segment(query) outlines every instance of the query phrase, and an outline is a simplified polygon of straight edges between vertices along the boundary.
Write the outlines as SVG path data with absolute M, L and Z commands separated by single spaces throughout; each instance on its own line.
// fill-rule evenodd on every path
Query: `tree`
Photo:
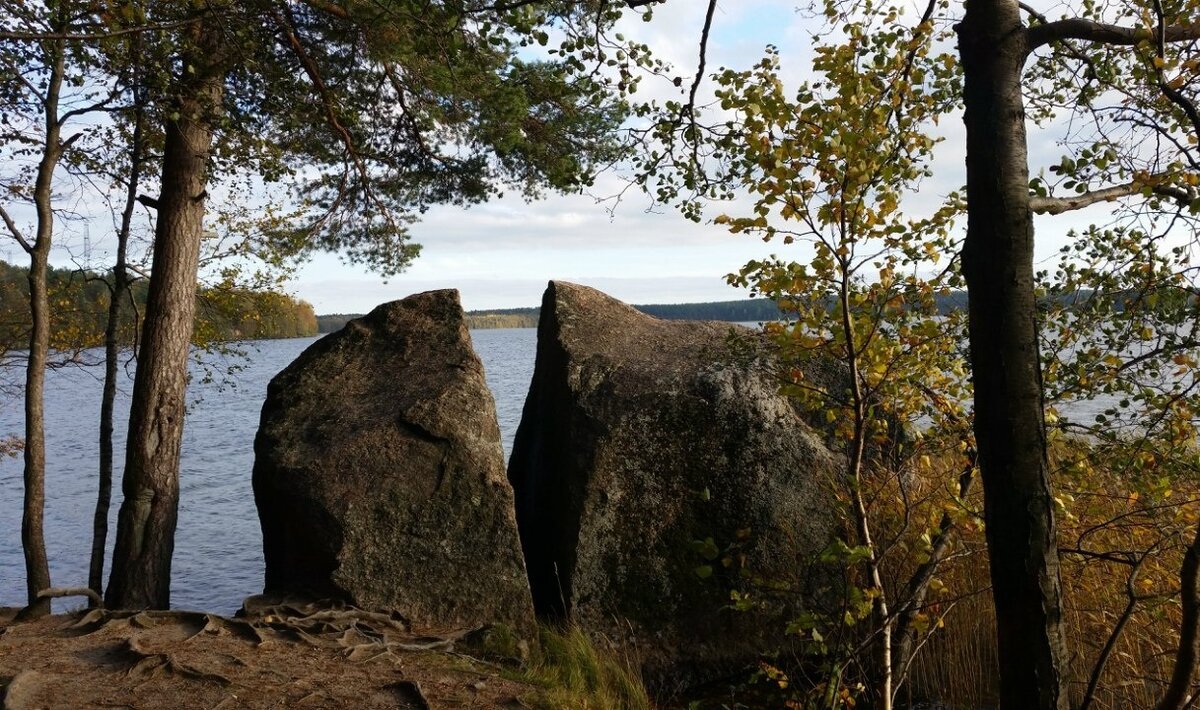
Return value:
M 1151 105 L 1151 132 L 1174 133 L 1189 103 L 1165 76 L 1167 43 L 1200 38 L 1200 30 L 1190 23 L 1189 6 L 1174 9 L 1184 21 L 1175 26 L 1158 1 L 1140 9 L 1113 9 L 1114 13 L 1145 25 L 1125 27 L 1101 21 L 1107 8 L 1085 5 L 1080 16 L 1026 26 L 1016 0 L 969 0 L 958 30 L 966 109 L 968 226 L 963 252 L 963 270 L 970 294 L 970 341 L 975 390 L 976 430 L 985 495 L 985 511 L 996 613 L 1003 707 L 1066 708 L 1068 703 L 1065 681 L 1069 657 L 1062 631 L 1062 605 L 1052 493 L 1050 489 L 1034 277 L 1034 211 L 1059 212 L 1124 195 L 1161 192 L 1182 175 L 1161 174 L 1155 178 L 1103 184 L 1121 176 L 1122 160 L 1089 176 L 1078 196 L 1054 199 L 1031 194 L 1026 132 L 1025 66 L 1034 50 L 1059 42 L 1054 58 L 1060 63 L 1070 58 L 1092 65 L 1095 75 L 1079 96 L 1094 100 L 1102 91 L 1122 84 L 1135 94 L 1150 89 L 1168 99 Z M 1074 39 L 1109 47 L 1125 47 L 1128 54 L 1149 53 L 1152 72 L 1120 73 L 1127 64 L 1065 44 Z M 1057 72 L 1051 76 L 1051 95 L 1070 82 Z
M 196 284 L 209 164 L 216 120 L 224 92 L 226 52 L 216 18 L 199 17 L 185 32 L 179 57 L 180 73 L 164 129 L 164 147 L 154 244 L 154 262 L 133 392 L 116 545 L 105 603 L 114 608 L 167 608 L 169 604 L 170 567 L 178 504 L 178 471 L 187 379 L 187 358 L 195 309 Z
M 534 196 L 543 185 L 566 190 L 584 184 L 590 163 L 616 157 L 609 131 L 621 117 L 620 105 L 609 102 L 609 87 L 569 62 L 527 62 L 518 57 L 518 47 L 548 41 L 544 27 L 555 21 L 582 44 L 595 41 L 576 32 L 578 24 L 602 27 L 612 22 L 620 10 L 602 2 L 591 8 L 550 2 L 544 11 L 522 2 L 510 7 L 458 2 L 282 3 L 187 3 L 153 11 L 158 25 L 179 25 L 171 66 L 179 67 L 161 99 L 171 102 L 163 117 L 165 139 L 154 249 L 155 256 L 134 391 L 116 551 L 106 601 L 110 607 L 168 607 L 171 556 L 178 498 L 178 470 L 189 336 L 192 327 L 198 252 L 212 165 L 252 165 L 270 179 L 291 177 L 300 163 L 329 169 L 305 187 L 314 219 L 303 228 L 312 245 L 345 250 L 349 256 L 394 274 L 417 254 L 405 227 L 422 208 L 437 202 L 471 203 L 485 199 L 505 184 Z
M 975 431 L 985 496 L 985 516 L 997 626 L 1002 707 L 1065 708 L 1068 702 L 1064 680 L 1069 659 L 1062 627 L 1062 598 L 1043 412 L 1037 320 L 1033 278 L 1033 232 L 1023 98 L 1022 73 L 1028 50 L 1017 1 L 970 1 L 958 30 L 964 81 L 965 124 L 967 129 L 967 230 L 962 261 L 969 294 L 969 328 L 975 404 Z
M 33 202 L 37 221 L 32 235 L 25 235 L 10 212 L 0 205 L 0 215 L 10 235 L 31 259 L 28 274 L 30 323 L 25 389 L 24 490 L 22 545 L 25 553 L 28 605 L 22 614 L 31 617 L 49 613 L 50 599 L 38 597 L 41 591 L 51 586 L 43 532 L 43 512 L 45 500 L 45 444 L 43 398 L 45 372 L 50 348 L 50 309 L 47 280 L 49 257 L 55 230 L 53 191 L 55 173 L 67 150 L 81 134 L 63 138 L 63 129 L 71 119 L 104 107 L 108 100 L 102 92 L 81 90 L 73 97 L 78 103 L 70 109 L 61 110 L 66 80 L 80 87 L 86 82 L 87 52 L 61 35 L 73 26 L 82 8 L 79 3 L 65 2 L 43 7 L 21 3 L 5 3 L 4 10 L 10 21 L 42 32 L 47 36 L 31 46 L 10 47 L 4 54 L 0 87 L 7 104 L 29 113 L 16 115 L 17 126 L 6 120 L 5 140 L 12 159 L 23 154 L 38 156 L 30 186 L 28 174 L 17 176 L 8 187 L 11 193 Z M 19 126 L 22 119 L 32 122 L 30 126 Z
M 129 120 L 122 122 L 129 127 L 127 135 L 127 162 L 117 160 L 116 164 L 128 166 L 123 177 L 125 197 L 116 234 L 117 244 L 111 282 L 105 281 L 109 288 L 109 303 L 104 335 L 105 365 L 99 424 L 99 456 L 96 506 L 93 518 L 93 535 L 89 569 L 88 586 L 99 598 L 103 596 L 103 579 L 114 468 L 114 449 L 115 411 L 123 322 L 132 294 L 128 255 L 134 215 L 138 207 L 137 199 L 149 153 L 147 93 L 141 35 L 133 35 L 123 42 L 119 42 L 119 49 L 125 50 L 118 82 L 126 87 L 131 99 Z
M 1059 535 L 1066 586 L 1087 599 L 1067 598 L 1078 619 L 1091 628 L 1076 633 L 1101 639 L 1079 708 L 1087 708 L 1124 684 L 1104 684 L 1105 676 L 1125 679 L 1137 674 L 1155 679 L 1177 677 L 1152 691 L 1169 699 L 1165 707 L 1177 707 L 1190 691 L 1195 659 L 1190 653 L 1176 653 L 1173 672 L 1169 645 L 1178 630 L 1182 649 L 1188 649 L 1195 632 L 1194 571 L 1198 509 L 1192 492 L 1200 478 L 1200 453 L 1196 446 L 1196 412 L 1200 410 L 1193 373 L 1197 363 L 1198 289 L 1187 243 L 1173 238 L 1165 223 L 1189 216 L 1160 212 L 1132 204 L 1115 214 L 1118 224 L 1074 232 L 1055 266 L 1036 275 L 1046 296 L 1043 305 L 1043 371 L 1052 449 L 1060 460 L 1054 477 L 1056 498 L 1066 503 Z M 1071 401 L 1099 394 L 1106 406 L 1087 417 L 1070 416 Z M 1098 588 L 1111 587 L 1106 599 L 1080 589 L 1080 576 Z M 1086 645 L 1076 650 L 1075 672 L 1092 650 Z M 1137 647 L 1162 649 L 1151 657 L 1137 653 Z M 1126 706 L 1150 706 L 1146 694 Z M 1092 149 L 1077 156 L 1090 161 Z
M 729 280 L 779 304 L 787 320 L 766 325 L 780 361 L 782 390 L 814 412 L 844 455 L 845 466 L 826 482 L 845 526 L 842 538 L 820 556 L 845 583 L 830 594 L 831 604 L 807 599 L 805 612 L 788 626 L 810 658 L 792 668 L 771 667 L 768 676 L 799 695 L 796 706 L 836 706 L 861 701 L 889 709 L 905 681 L 917 649 L 937 625 L 926 602 L 941 566 L 953 549 L 956 525 L 972 516 L 964 503 L 975 469 L 964 402 L 969 398 L 959 343 L 963 314 L 940 315 L 939 300 L 960 283 L 955 262 L 941 258 L 957 249 L 952 226 L 963 205 L 956 194 L 925 218 L 906 217 L 901 202 L 927 177 L 935 141 L 927 133 L 933 122 L 957 106 L 953 58 L 933 50 L 939 34 L 928 16 L 911 28 L 897 26 L 899 6 L 886 6 L 839 25 L 840 39 L 824 36 L 813 46 L 813 78 L 793 90 L 781 79 L 778 53 L 773 46 L 752 70 L 717 72 L 714 92 L 727 121 L 707 129 L 708 140 L 699 149 L 713 166 L 700 180 L 708 194 L 682 204 L 685 215 L 702 215 L 708 199 L 745 192 L 754 198 L 747 215 L 721 213 L 713 222 L 767 241 L 807 252 L 806 263 L 774 257 L 752 261 Z M 804 373 L 828 370 L 830 360 L 845 368 L 845 378 L 811 379 Z M 927 92 L 922 76 L 940 77 L 943 87 Z M 831 20 L 838 16 L 837 5 L 827 2 L 822 9 Z M 684 160 L 682 181 L 694 166 Z

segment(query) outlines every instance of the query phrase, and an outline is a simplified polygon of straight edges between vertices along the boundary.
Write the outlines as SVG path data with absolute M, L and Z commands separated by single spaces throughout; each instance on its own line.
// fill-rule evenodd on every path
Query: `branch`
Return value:
M 1075 39 L 1110 45 L 1130 46 L 1149 41 L 1172 43 L 1200 39 L 1200 24 L 1190 24 L 1166 26 L 1161 30 L 1137 27 L 1130 27 L 1097 22 L 1081 18 L 1069 18 L 1030 27 L 1025 30 L 1026 40 L 1026 51 L 1030 52 L 1051 42 Z
M 689 97 L 685 109 L 691 127 L 692 157 L 692 164 L 691 169 L 693 173 L 699 170 L 699 138 L 696 121 L 696 97 L 703 78 L 706 66 L 707 48 L 716 4 L 716 0 L 709 0 L 700 39 L 698 67 L 689 91 Z
M 13 237 L 26 253 L 32 253 L 33 249 L 23 236 L 13 220 L 6 210 L 0 205 L 0 217 L 3 221 Z
M 56 33 L 20 32 L 0 30 L 0 40 L 5 40 L 25 42 L 38 42 L 50 40 L 83 41 L 92 41 L 103 40 L 130 34 L 174 29 L 192 24 L 198 21 L 197 17 L 186 20 L 127 28 L 94 33 Z
M 693 127 L 695 122 L 694 115 L 696 96 L 703 77 L 706 65 L 707 46 L 710 34 L 716 4 L 716 0 L 709 0 L 705 19 L 700 38 L 698 67 L 690 88 L 687 109 L 692 118 Z
M 1200 113 L 1192 102 L 1179 91 L 1171 86 L 1166 79 L 1163 67 L 1165 63 L 1165 17 L 1161 0 L 1154 0 L 1153 5 L 1158 22 L 1158 39 L 1156 49 L 1156 74 L 1160 90 L 1169 100 L 1183 111 L 1187 117 L 1195 134 L 1200 138 Z
M 1080 706 L 1080 710 L 1089 710 L 1096 696 L 1096 691 L 1103 676 L 1104 670 L 1126 625 L 1133 615 L 1139 602 L 1145 599 L 1136 594 L 1134 584 L 1143 564 L 1153 550 L 1157 547 L 1158 543 L 1151 547 L 1141 555 L 1130 571 L 1126 581 L 1127 604 L 1111 631 L 1099 657 L 1093 667 L 1083 701 Z
M 1180 627 L 1180 639 L 1170 683 L 1166 692 L 1156 707 L 1157 710 L 1178 710 L 1185 707 L 1189 699 L 1189 694 L 1196 671 L 1197 661 L 1200 656 L 1200 557 L 1197 550 L 1200 545 L 1200 530 L 1197 536 L 1187 548 L 1180 572 L 1181 588 L 1181 601 L 1183 616 Z
M 95 591 L 89 588 L 47 588 L 38 592 L 37 597 L 39 600 L 44 599 L 61 598 L 79 596 L 83 596 L 88 598 L 91 606 L 94 608 L 103 608 L 103 601 Z
M 344 19 L 349 18 L 349 13 L 347 9 L 341 6 L 322 0 L 303 0 L 304 4 L 318 11 L 333 15 L 339 18 Z
M 96 102 L 90 105 L 70 110 L 62 114 L 59 118 L 60 125 L 64 125 L 69 120 L 77 116 L 99 111 L 114 113 L 125 110 L 129 107 L 123 106 L 111 106 L 110 104 L 115 100 L 115 96 L 111 95 L 101 101 Z
M 1102 202 L 1110 202 L 1121 198 L 1139 194 L 1148 186 L 1145 181 L 1134 181 L 1124 184 L 1086 192 L 1070 197 L 1063 198 L 1030 196 L 1030 208 L 1036 214 L 1056 215 L 1079 209 Z M 1189 205 L 1194 196 L 1182 189 L 1167 185 L 1149 185 L 1153 193 L 1174 200 L 1184 206 Z
M 896 619 L 893 632 L 895 652 L 894 657 L 895 695 L 907 681 L 911 665 L 916 655 L 915 640 L 915 623 L 918 615 L 925 607 L 925 602 L 931 582 L 948 555 L 957 532 L 957 526 L 948 511 L 944 512 L 926 562 L 919 566 L 910 578 L 903 598 L 896 610 Z M 958 478 L 958 499 L 963 501 L 969 493 L 973 479 L 973 473 L 977 465 L 977 451 L 971 449 L 968 459 Z
M 396 94 L 396 103 L 400 107 L 404 123 L 408 130 L 411 137 L 417 144 L 423 154 L 431 160 L 444 165 L 448 162 L 445 157 L 429 146 L 416 121 L 414 112 L 410 110 L 406 100 L 407 90 L 395 66 L 390 62 L 383 62 L 382 67 L 388 80 Z
M 342 124 L 337 114 L 335 101 L 315 61 L 302 44 L 294 29 L 294 25 L 276 10 L 272 15 L 316 92 L 324 110 L 326 121 L 337 134 L 347 151 L 351 159 L 365 176 L 366 171 L 349 130 Z
M 544 0 L 511 0 L 508 2 L 497 2 L 491 5 L 484 6 L 480 9 L 485 11 L 502 12 L 517 9 L 542 2 Z M 630 9 L 634 9 L 656 3 L 666 1 L 664 0 L 624 0 L 624 4 Z M 319 5 L 325 5 L 319 0 L 305 0 L 306 4 L 316 7 Z

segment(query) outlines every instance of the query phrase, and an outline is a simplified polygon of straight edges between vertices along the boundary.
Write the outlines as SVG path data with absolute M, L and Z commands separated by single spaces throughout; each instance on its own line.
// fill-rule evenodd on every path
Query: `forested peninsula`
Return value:
M 195 338 L 197 342 L 217 342 L 248 339 L 267 339 L 311 336 L 317 333 L 317 319 L 311 305 L 276 291 L 239 288 L 208 287 L 200 289 L 197 295 L 197 316 Z M 51 268 L 48 274 L 49 301 L 55 306 L 51 327 L 51 340 L 57 350 L 74 350 L 102 345 L 107 315 L 111 274 L 83 269 Z M 29 319 L 28 300 L 28 269 L 0 261 L 0 341 L 6 349 L 21 349 L 28 340 Z M 133 282 L 127 312 L 138 314 L 136 322 L 130 317 L 124 321 L 119 340 L 130 345 L 135 341 L 148 293 L 147 281 L 141 280 Z

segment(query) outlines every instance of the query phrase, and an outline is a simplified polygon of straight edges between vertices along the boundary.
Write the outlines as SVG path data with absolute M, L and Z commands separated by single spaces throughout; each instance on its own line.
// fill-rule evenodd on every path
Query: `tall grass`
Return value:
M 911 696 L 919 700 L 935 700 L 947 708 L 985 708 L 994 705 L 998 690 L 998 671 L 994 632 L 994 616 L 990 594 L 977 594 L 960 600 L 944 615 L 944 628 L 933 634 L 914 659 L 909 679 Z M 902 690 L 902 699 L 909 695 Z
M 1091 710 L 1153 707 L 1166 687 L 1176 650 L 1181 616 L 1177 593 L 1184 546 L 1196 526 L 1200 483 L 1162 471 L 1155 473 L 1158 482 L 1168 475 L 1173 490 L 1148 490 L 1143 481 L 1112 459 L 1097 460 L 1097 450 L 1082 442 L 1060 442 L 1052 451 L 1055 491 L 1062 504 L 1058 516 L 1061 579 L 1063 584 L 1065 633 L 1072 656 L 1069 679 L 1072 706 L 1083 703 L 1093 672 L 1122 616 L 1129 617 L 1111 645 L 1090 706 Z M 995 708 L 998 673 L 994 633 L 995 618 L 991 597 L 986 588 L 989 573 L 986 554 L 982 551 L 952 560 L 940 575 L 948 588 L 964 594 L 984 586 L 983 591 L 957 600 L 944 616 L 944 627 L 932 635 L 912 665 L 911 689 L 914 699 L 937 701 L 951 708 Z M 982 530 L 965 532 L 964 547 L 982 547 Z
M 635 659 L 594 642 L 586 633 L 575 625 L 559 629 L 544 626 L 539 633 L 539 647 L 523 672 L 523 679 L 543 687 L 545 691 L 534 706 L 548 710 L 556 709 L 585 710 L 649 710 L 652 706 L 640 676 L 639 665 Z

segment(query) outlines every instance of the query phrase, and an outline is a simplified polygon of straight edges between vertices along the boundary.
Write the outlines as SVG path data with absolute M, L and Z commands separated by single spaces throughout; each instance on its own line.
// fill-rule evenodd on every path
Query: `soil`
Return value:
M 4 710 L 28 710 L 44 708 L 405 708 L 522 708 L 543 706 L 539 687 L 516 680 L 511 668 L 469 655 L 463 631 L 413 630 L 399 617 L 351 609 L 308 606 L 274 605 L 258 607 L 242 619 L 185 611 L 108 612 L 101 610 L 82 611 L 25 622 L 15 622 L 16 609 L 0 609 L 0 693 Z

